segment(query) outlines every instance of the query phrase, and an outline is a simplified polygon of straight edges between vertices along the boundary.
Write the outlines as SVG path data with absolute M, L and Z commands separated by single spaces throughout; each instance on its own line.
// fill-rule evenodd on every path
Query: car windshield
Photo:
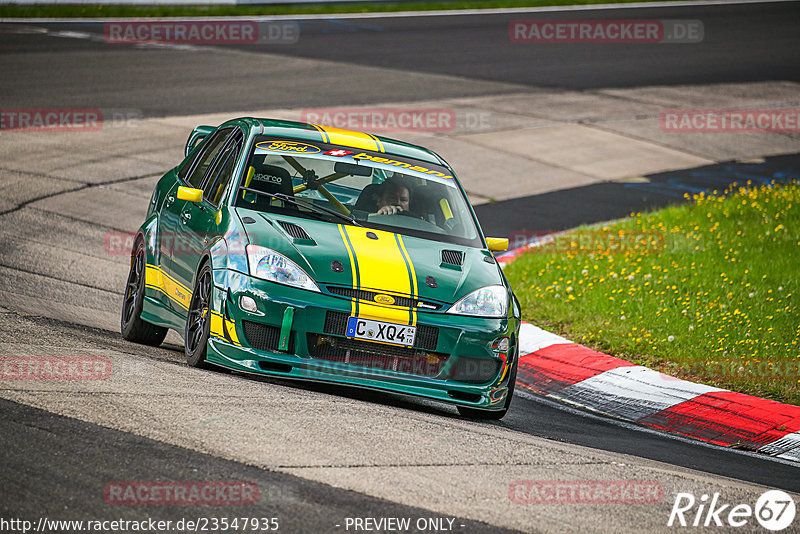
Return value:
M 263 140 L 259 139 L 251 154 L 236 193 L 236 206 L 263 211 L 326 220 L 334 223 L 351 224 L 469 246 L 482 246 L 477 226 L 466 199 L 447 168 L 432 163 L 351 148 L 273 139 Z

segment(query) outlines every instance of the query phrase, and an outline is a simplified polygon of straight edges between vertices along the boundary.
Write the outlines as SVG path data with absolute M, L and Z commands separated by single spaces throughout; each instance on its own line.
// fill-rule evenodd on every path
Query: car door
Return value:
M 157 216 L 157 230 L 154 236 L 154 249 L 158 252 L 153 256 L 152 265 L 158 269 L 160 275 L 166 275 L 169 269 L 173 244 L 173 232 L 178 216 L 174 204 L 177 198 L 178 187 L 185 185 L 188 174 L 200 155 L 201 151 L 197 149 L 191 156 L 186 158 L 176 169 L 167 173 L 158 184 L 151 200 Z M 173 295 L 169 292 L 169 286 L 165 282 L 165 276 L 157 276 L 155 280 L 147 280 L 160 287 L 163 291 L 153 292 L 148 295 L 169 309 L 174 309 L 172 302 Z
M 169 297 L 171 308 L 184 316 L 191 300 L 191 276 L 186 280 L 184 265 L 192 263 L 192 256 L 197 256 L 202 252 L 195 249 L 186 226 L 192 215 L 192 209 L 187 210 L 187 201 L 178 198 L 178 187 L 201 189 L 207 176 L 233 132 L 233 128 L 225 128 L 211 134 L 201 148 L 199 153 L 185 173 L 179 173 L 179 179 L 174 191 L 170 191 L 160 214 L 162 242 L 162 268 L 164 288 Z M 163 254 L 164 247 L 168 250 L 168 254 Z
M 240 154 L 244 135 L 237 129 L 227 136 L 225 142 L 206 171 L 202 181 L 203 197 L 201 202 L 181 201 L 182 205 L 179 211 L 180 226 L 179 230 L 181 241 L 175 240 L 175 247 L 181 246 L 180 250 L 176 248 L 172 257 L 171 276 L 185 288 L 189 288 L 189 299 L 193 288 L 194 278 L 203 254 L 218 235 L 218 217 L 219 205 L 225 190 L 233 175 Z M 190 302 L 186 300 L 187 307 Z

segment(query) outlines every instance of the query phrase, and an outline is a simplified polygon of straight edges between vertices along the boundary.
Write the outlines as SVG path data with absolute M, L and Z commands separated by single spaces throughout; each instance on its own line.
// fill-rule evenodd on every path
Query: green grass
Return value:
M 318 14 L 384 12 L 525 7 L 622 3 L 657 0 L 488 0 L 479 1 L 446 0 L 438 2 L 344 2 L 313 4 L 293 4 L 250 6 L 222 5 L 175 5 L 171 6 L 151 5 L 142 6 L 126 5 L 18 5 L 12 4 L 0 6 L 0 18 L 59 18 L 74 17 L 78 18 L 157 17 L 195 17 L 250 16 L 286 14 Z
M 607 226 L 578 229 L 535 251 L 522 255 L 505 269 L 522 304 L 524 319 L 597 350 L 683 378 L 800 406 L 800 198 L 800 186 L 795 182 L 782 186 L 751 188 L 740 187 L 726 194 L 694 195 L 689 203 L 631 217 Z

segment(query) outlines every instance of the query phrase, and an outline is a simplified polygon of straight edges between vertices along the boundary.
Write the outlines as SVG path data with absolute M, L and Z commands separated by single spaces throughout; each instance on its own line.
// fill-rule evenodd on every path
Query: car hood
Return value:
M 287 256 L 300 266 L 321 286 L 336 286 L 399 295 L 415 294 L 419 299 L 453 303 L 473 290 L 490 285 L 504 284 L 499 268 L 489 252 L 474 248 L 368 228 L 236 208 L 239 218 L 251 217 L 256 223 L 243 224 L 249 243 L 269 248 Z

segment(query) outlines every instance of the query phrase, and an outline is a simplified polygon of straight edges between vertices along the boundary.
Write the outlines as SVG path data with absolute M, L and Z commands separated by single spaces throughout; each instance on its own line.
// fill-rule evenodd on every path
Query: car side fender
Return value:
M 228 262 L 228 246 L 226 240 L 220 236 L 204 252 L 192 285 L 196 284 L 196 278 L 202 267 L 207 264 L 211 267 L 213 286 L 210 304 L 210 311 L 212 315 L 212 332 L 222 333 L 223 337 L 230 339 L 236 338 L 235 329 L 235 323 L 230 317 L 227 307 L 231 305 L 230 284 Z
M 139 239 L 143 239 L 145 244 L 145 249 L 146 263 L 153 265 L 160 266 L 160 250 L 158 244 L 157 234 L 158 230 L 158 219 L 156 214 L 151 214 L 139 228 L 133 242 L 136 243 Z

